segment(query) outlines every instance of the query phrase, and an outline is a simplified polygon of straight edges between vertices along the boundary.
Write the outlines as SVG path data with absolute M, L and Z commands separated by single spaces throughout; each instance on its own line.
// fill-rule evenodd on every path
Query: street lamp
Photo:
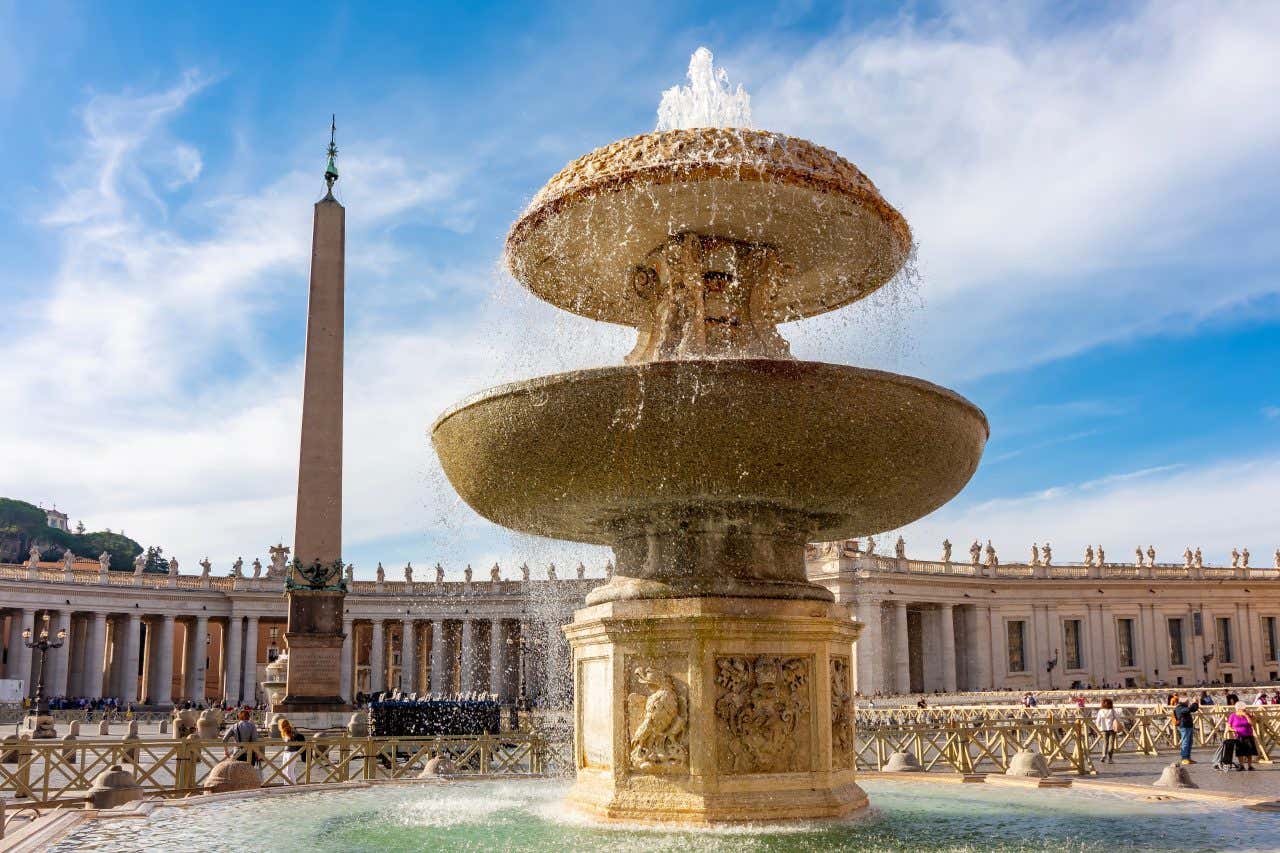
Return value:
M 1202 657 L 1202 662 L 1204 673 L 1204 683 L 1209 683 L 1209 678 L 1208 667 L 1209 663 L 1215 659 L 1216 655 L 1215 647 L 1211 645 L 1206 653 Z
M 29 649 L 38 649 L 40 653 L 40 661 L 37 669 L 38 677 L 35 698 L 35 705 L 33 711 L 36 716 L 44 716 L 48 714 L 48 700 L 43 696 L 44 672 L 47 650 L 60 648 L 63 644 L 66 636 L 66 629 L 60 629 L 54 640 L 49 640 L 49 614 L 45 613 L 43 617 L 43 625 L 37 638 L 33 640 L 31 628 L 24 629 L 22 633 L 22 639 L 25 646 Z

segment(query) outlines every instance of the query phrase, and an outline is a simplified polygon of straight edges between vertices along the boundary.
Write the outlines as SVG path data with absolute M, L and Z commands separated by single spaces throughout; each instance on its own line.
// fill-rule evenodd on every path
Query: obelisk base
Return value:
M 342 696 L 341 673 L 342 648 L 345 637 L 341 630 L 345 594 L 339 591 L 310 591 L 294 590 L 287 593 L 289 600 L 289 622 L 285 637 L 288 653 L 285 694 L 282 701 L 271 707 L 273 714 L 286 716 L 296 724 L 312 728 L 325 728 L 345 724 L 345 716 L 352 708 Z
M 854 779 L 853 644 L 862 626 L 848 619 L 843 608 L 825 602 L 731 598 L 686 598 L 682 599 L 616 601 L 580 609 L 565 630 L 574 654 L 576 784 L 569 794 L 570 804 L 604 819 L 702 824 L 844 817 L 867 807 L 867 797 Z

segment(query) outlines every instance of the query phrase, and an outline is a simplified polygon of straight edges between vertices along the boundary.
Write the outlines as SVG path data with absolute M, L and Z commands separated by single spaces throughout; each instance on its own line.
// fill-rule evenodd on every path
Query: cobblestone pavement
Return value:
M 1187 766 L 1192 781 L 1204 791 L 1252 797 L 1270 796 L 1280 799 L 1280 762 L 1271 764 L 1256 763 L 1254 772 L 1237 771 L 1223 772 L 1212 768 L 1212 751 L 1207 749 L 1193 750 L 1192 757 L 1197 763 Z M 1098 755 L 1094 758 L 1097 775 L 1091 778 L 1099 780 L 1149 786 L 1158 779 L 1163 769 L 1178 759 L 1176 750 L 1156 756 L 1118 755 L 1114 764 L 1102 764 Z

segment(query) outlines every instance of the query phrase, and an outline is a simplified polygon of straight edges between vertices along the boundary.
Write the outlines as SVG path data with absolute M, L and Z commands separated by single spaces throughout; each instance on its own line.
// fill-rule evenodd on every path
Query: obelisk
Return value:
M 294 560 L 286 576 L 286 594 L 289 602 L 286 638 L 289 654 L 285 700 L 274 709 L 305 725 L 326 726 L 340 721 L 335 715 L 350 708 L 343 697 L 340 683 L 344 590 L 341 547 L 343 404 L 345 210 L 332 193 L 338 176 L 333 122 L 325 176 L 327 191 L 314 210 L 296 518 Z

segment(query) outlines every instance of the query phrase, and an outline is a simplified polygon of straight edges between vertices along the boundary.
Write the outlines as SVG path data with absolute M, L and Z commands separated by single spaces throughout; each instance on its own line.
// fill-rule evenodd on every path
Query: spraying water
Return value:
M 687 74 L 689 85 L 672 87 L 663 92 L 658 111 L 657 131 L 706 127 L 751 128 L 750 97 L 741 85 L 731 89 L 725 69 L 713 67 L 713 53 L 707 47 L 699 47 L 691 56 Z

